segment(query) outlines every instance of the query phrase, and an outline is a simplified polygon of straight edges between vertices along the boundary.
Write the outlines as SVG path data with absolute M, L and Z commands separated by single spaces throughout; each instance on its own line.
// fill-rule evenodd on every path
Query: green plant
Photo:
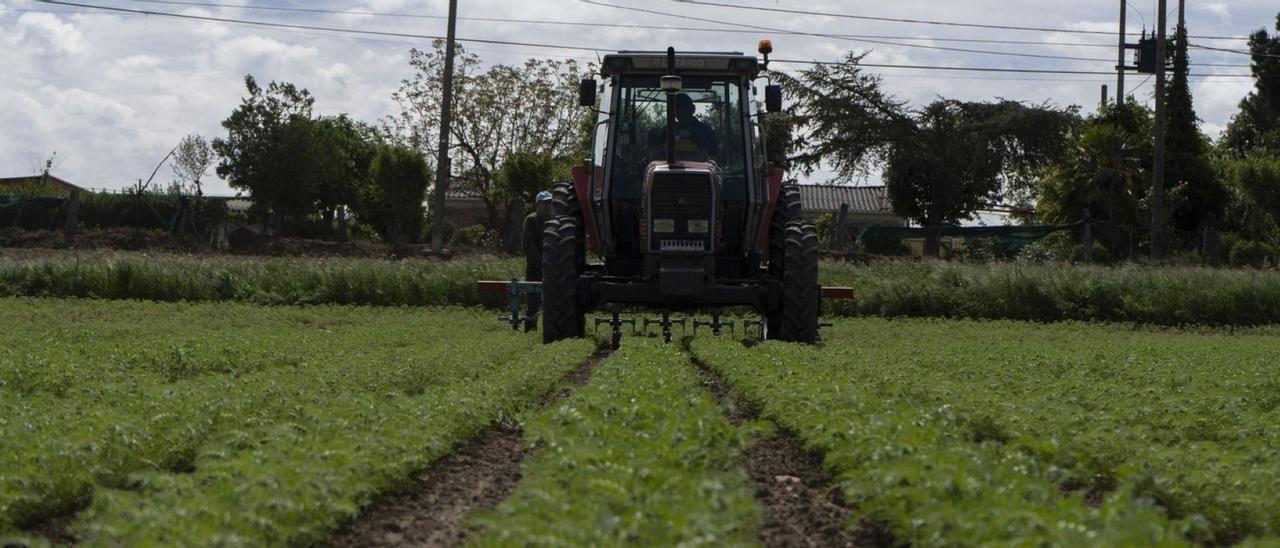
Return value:
M 1268 265 L 1276 256 L 1276 250 L 1266 243 L 1246 240 L 1238 240 L 1232 247 L 1229 253 L 1229 264 L 1234 267 L 1243 267 L 1262 268 Z
M 403 485 L 415 473 L 491 423 L 520 413 L 593 351 L 587 340 L 542 347 L 532 335 L 511 334 L 484 313 L 457 310 L 264 307 L 240 304 L 164 304 L 132 302 L 8 300 L 0 308 L 0 319 L 10 325 L 24 317 L 27 328 L 0 332 L 0 448 L 0 538 L 15 529 L 83 508 L 72 527 L 83 543 L 105 545 L 232 543 L 256 545 L 317 544 L 374 497 Z
M 524 544 L 579 546 L 633 545 L 637 546 L 746 545 L 752 541 L 761 518 L 740 463 L 744 440 L 703 390 L 685 355 L 672 346 L 637 339 L 601 363 L 589 384 L 561 404 L 531 417 L 525 424 L 530 441 L 542 448 L 524 467 L 522 484 L 498 509 L 481 520 L 487 527 L 477 546 Z

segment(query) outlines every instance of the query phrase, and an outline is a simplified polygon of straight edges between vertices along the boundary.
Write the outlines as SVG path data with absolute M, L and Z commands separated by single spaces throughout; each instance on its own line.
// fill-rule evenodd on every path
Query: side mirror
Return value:
M 579 96 L 579 105 L 583 107 L 593 107 L 596 105 L 597 93 L 597 82 L 593 79 L 584 79 L 580 81 Z
M 781 86 L 774 84 L 765 86 L 765 102 L 766 112 L 772 113 L 782 111 L 782 91 Z

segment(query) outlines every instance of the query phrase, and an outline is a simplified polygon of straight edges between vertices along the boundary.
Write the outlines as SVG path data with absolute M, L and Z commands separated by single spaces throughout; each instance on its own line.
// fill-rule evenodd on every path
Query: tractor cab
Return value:
M 604 307 L 639 306 L 668 312 L 749 306 L 764 314 L 768 338 L 813 342 L 818 329 L 817 240 L 812 226 L 801 221 L 798 191 L 782 183 L 782 172 L 767 162 L 755 95 L 757 78 L 767 67 L 772 45 L 762 40 L 759 51 L 765 58 L 734 52 L 623 51 L 603 57 L 600 80 L 582 81 L 579 105 L 597 111 L 591 157 L 574 170 L 574 180 L 554 187 L 555 214 L 545 227 L 543 252 L 544 340 L 550 342 L 583 334 L 586 312 Z M 781 110 L 781 90 L 767 84 L 764 111 Z
M 667 52 L 623 52 L 604 57 L 602 69 L 603 84 L 593 148 L 592 208 L 600 212 L 600 247 L 608 274 L 621 276 L 660 275 L 665 265 L 689 273 L 690 280 L 671 280 L 666 287 L 677 295 L 698 290 L 694 270 L 710 276 L 742 277 L 759 266 L 760 255 L 750 253 L 755 244 L 751 214 L 766 202 L 768 172 L 753 99 L 754 83 L 761 69 L 758 58 L 737 53 L 702 52 L 677 55 Z M 582 101 L 595 103 L 591 90 L 586 92 Z

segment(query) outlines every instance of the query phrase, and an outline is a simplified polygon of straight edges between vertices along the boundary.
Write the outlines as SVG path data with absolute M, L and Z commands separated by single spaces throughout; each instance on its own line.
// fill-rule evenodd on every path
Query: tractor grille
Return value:
M 660 252 L 706 252 L 710 250 L 715 229 L 715 195 L 711 176 L 704 173 L 660 173 L 655 175 L 650 191 L 649 203 L 650 235 L 650 250 Z

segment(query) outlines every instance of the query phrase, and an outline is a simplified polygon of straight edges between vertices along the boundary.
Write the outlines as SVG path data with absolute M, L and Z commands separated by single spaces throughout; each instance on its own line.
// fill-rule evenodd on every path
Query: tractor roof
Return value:
M 678 52 L 676 54 L 676 65 L 679 73 L 740 73 L 752 78 L 757 76 L 760 70 L 757 58 L 740 52 Z M 667 53 L 663 51 L 623 51 L 604 56 L 601 70 L 602 76 L 609 77 L 619 73 L 666 74 Z

